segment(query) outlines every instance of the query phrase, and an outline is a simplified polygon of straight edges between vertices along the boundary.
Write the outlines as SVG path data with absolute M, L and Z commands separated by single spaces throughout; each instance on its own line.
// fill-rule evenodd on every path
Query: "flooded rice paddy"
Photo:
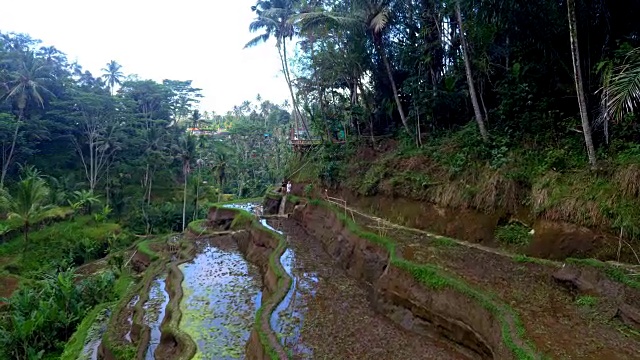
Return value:
M 182 313 L 180 327 L 197 343 L 198 351 L 194 359 L 235 359 L 244 358 L 245 348 L 261 299 L 261 282 L 259 270 L 243 258 L 236 246 L 234 240 L 228 237 L 222 237 L 209 241 L 203 241 L 198 247 L 198 253 L 192 261 L 181 265 L 180 268 L 184 275 L 183 289 L 184 295 L 180 306 Z
M 275 309 L 270 319 L 270 324 L 294 359 L 435 359 L 458 359 L 463 358 L 444 344 L 407 332 L 373 309 L 369 301 L 369 290 L 344 272 L 323 249 L 321 244 L 290 219 L 275 219 L 268 222 L 262 219 L 262 225 L 286 236 L 288 247 L 279 260 L 293 280 L 292 286 L 282 302 Z M 199 241 L 197 254 L 193 261 L 180 265 L 185 278 L 183 284 L 184 296 L 180 306 L 183 314 L 180 327 L 194 339 L 198 347 L 195 359 L 236 359 L 245 357 L 245 349 L 261 300 L 261 281 L 258 269 L 242 257 L 234 240 L 225 236 Z M 249 203 L 226 206 L 260 213 L 260 204 Z

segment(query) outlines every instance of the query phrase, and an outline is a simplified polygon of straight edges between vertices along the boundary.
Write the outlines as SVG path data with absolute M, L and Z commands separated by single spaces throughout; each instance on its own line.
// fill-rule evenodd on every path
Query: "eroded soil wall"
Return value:
M 498 246 L 494 235 L 498 226 L 514 220 L 527 224 L 535 231 L 529 246 L 522 250 L 528 256 L 560 260 L 570 257 L 585 258 L 596 258 L 603 261 L 617 260 L 618 240 L 617 236 L 601 231 L 567 223 L 550 221 L 536 218 L 524 208 L 515 215 L 501 211 L 485 213 L 469 208 L 445 208 L 429 202 L 403 198 L 394 198 L 382 195 L 369 197 L 357 196 L 346 189 L 328 191 L 329 195 L 346 200 L 348 206 L 361 209 L 401 225 L 432 232 L 441 235 L 489 246 Z M 619 261 L 632 263 L 636 262 L 635 255 L 627 248 L 622 248 Z M 292 192 L 302 197 L 304 184 L 294 184 Z M 318 192 L 316 196 L 323 195 Z
M 350 275 L 371 285 L 372 301 L 376 309 L 406 329 L 427 336 L 447 339 L 471 357 L 486 359 L 506 359 L 514 357 L 502 340 L 500 323 L 496 317 L 479 303 L 465 294 L 448 288 L 433 290 L 427 288 L 406 271 L 391 263 L 389 254 L 385 248 L 351 233 L 331 210 L 321 206 L 308 206 L 303 208 L 299 207 L 293 216 L 295 220 L 317 239 L 322 242 L 324 248 Z
M 240 250 L 248 261 L 252 262 L 260 268 L 263 278 L 263 290 L 261 307 L 256 316 L 258 317 L 247 344 L 246 353 L 248 360 L 271 360 L 273 355 L 281 359 L 287 359 L 286 351 L 282 347 L 269 322 L 270 315 L 285 296 L 291 284 L 291 280 L 282 267 L 279 260 L 284 250 L 284 241 L 273 233 L 256 224 L 252 224 L 246 231 L 236 232 L 233 236 L 237 242 Z

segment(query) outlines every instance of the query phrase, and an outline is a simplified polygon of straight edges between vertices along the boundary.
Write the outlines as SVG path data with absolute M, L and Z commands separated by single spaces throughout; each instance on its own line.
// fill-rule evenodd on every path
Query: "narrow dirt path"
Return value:
M 399 225 L 385 219 L 365 213 L 355 208 L 347 206 L 338 202 L 327 200 L 329 202 L 340 208 L 344 209 L 353 216 L 358 215 L 374 222 L 382 229 L 389 228 L 393 228 L 427 236 L 436 239 L 446 239 L 454 242 L 459 245 L 489 253 L 496 255 L 513 259 L 520 256 L 500 249 L 485 246 L 457 239 L 446 237 L 422 230 Z M 623 268 L 640 276 L 640 265 L 636 265 L 616 262 L 614 261 L 608 261 L 605 263 L 615 266 Z M 551 266 L 562 267 L 565 263 L 557 261 L 544 259 L 538 259 Z
M 295 359 L 465 359 L 465 357 L 451 349 L 448 344 L 435 340 L 431 340 L 404 330 L 385 317 L 376 313 L 370 305 L 368 290 L 336 266 L 335 262 L 324 250 L 320 242 L 314 239 L 300 226 L 291 219 L 269 220 L 270 225 L 283 232 L 287 237 L 290 249 L 293 251 L 292 272 L 296 279 L 296 288 L 287 308 L 283 310 L 283 318 L 289 318 L 288 326 L 278 326 L 287 348 L 292 350 Z

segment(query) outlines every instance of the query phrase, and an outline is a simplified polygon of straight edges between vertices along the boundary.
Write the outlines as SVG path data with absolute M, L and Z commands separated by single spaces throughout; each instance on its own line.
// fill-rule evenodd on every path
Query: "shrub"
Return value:
M 496 229 L 495 235 L 496 239 L 501 242 L 510 245 L 527 245 L 531 239 L 532 235 L 527 227 L 523 225 L 517 223 L 513 223 Z
M 74 272 L 70 269 L 55 275 L 50 275 L 41 281 L 29 283 L 19 289 L 11 298 L 2 300 L 7 303 L 5 315 L 0 320 L 0 358 L 25 359 L 38 359 L 45 353 L 60 353 L 65 343 L 73 333 L 80 320 L 84 318 L 89 310 L 96 305 L 114 299 L 115 295 L 113 289 L 115 282 L 115 277 L 113 273 L 107 272 L 87 278 L 79 282 L 74 282 Z
M 307 197 L 309 197 L 311 194 L 313 190 L 313 184 L 307 184 L 304 188 L 304 195 Z

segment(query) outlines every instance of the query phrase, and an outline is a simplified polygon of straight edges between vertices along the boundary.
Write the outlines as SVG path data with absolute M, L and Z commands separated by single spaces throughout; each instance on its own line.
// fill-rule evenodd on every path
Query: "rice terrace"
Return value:
M 640 1 L 582 0 L 534 1 L 498 0 L 261 0 L 157 2 L 113 0 L 106 7 L 69 0 L 4 1 L 0 6 L 0 360 L 368 360 L 445 359 L 468 360 L 640 360 Z

